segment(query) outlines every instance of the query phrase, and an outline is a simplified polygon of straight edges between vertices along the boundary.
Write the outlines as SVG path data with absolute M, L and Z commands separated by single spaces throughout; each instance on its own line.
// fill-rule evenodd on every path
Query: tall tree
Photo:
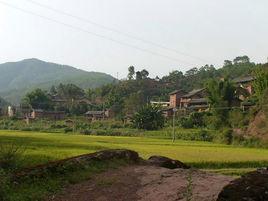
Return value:
M 185 76 L 188 76 L 186 77 L 191 76 L 192 76 L 198 73 L 198 68 L 195 67 L 185 72 Z
M 149 72 L 145 69 L 144 68 L 141 72 L 142 79 L 144 79 L 148 77 L 149 76 Z
M 146 102 L 143 94 L 139 91 L 140 92 L 133 93 L 128 96 L 124 101 L 124 113 L 128 115 L 131 115 L 135 113 L 138 109 L 142 107 L 145 103 Z
M 244 55 L 245 56 L 240 56 L 236 57 L 233 61 L 234 64 L 241 64 L 250 63 L 250 58 L 248 56 Z
M 233 64 L 232 61 L 228 60 L 224 60 L 224 64 L 223 67 L 233 66 L 231 65 Z
M 40 89 L 35 89 L 34 91 L 27 93 L 24 99 L 23 98 L 23 102 L 29 105 L 33 108 L 36 109 L 49 109 L 51 105 L 51 101 L 46 92 Z
M 133 79 L 135 74 L 135 70 L 134 66 L 130 66 L 128 69 L 128 79 L 131 80 Z
M 142 79 L 142 75 L 140 71 L 137 71 L 136 74 L 136 80 L 141 80 Z
M 214 115 L 214 121 L 213 126 L 216 128 L 227 125 L 228 124 L 229 106 L 230 108 L 233 102 L 236 98 L 235 92 L 235 88 L 230 81 L 226 79 L 218 81 L 214 79 L 208 82 L 206 86 L 208 93 L 208 100 L 211 106 L 212 111 Z
M 263 69 L 257 69 L 254 74 L 255 74 L 255 78 L 256 78 L 254 82 L 253 81 L 253 85 L 255 93 L 256 96 L 259 101 L 263 101 L 262 100 L 264 93 L 264 92 L 268 87 L 268 72 Z

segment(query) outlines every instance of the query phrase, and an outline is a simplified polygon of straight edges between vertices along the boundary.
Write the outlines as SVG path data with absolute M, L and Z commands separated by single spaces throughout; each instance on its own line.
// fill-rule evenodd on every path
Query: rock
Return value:
M 185 169 L 189 169 L 190 167 L 180 161 L 176 160 L 173 160 L 167 157 L 161 156 L 151 156 L 147 161 L 150 165 L 159 166 L 159 167 L 163 167 L 171 169 L 181 168 Z
M 130 160 L 128 161 L 138 162 L 140 160 L 139 156 L 137 152 L 131 150 L 121 149 L 114 149 L 112 150 L 106 150 L 98 152 L 96 152 L 92 158 L 93 159 L 102 161 L 103 160 L 119 159 Z
M 82 169 L 87 166 L 93 162 L 98 161 L 106 161 L 115 159 L 124 160 L 136 163 L 140 161 L 140 159 L 138 153 L 134 151 L 123 149 L 113 149 L 109 150 L 106 150 L 93 153 L 89 154 L 86 154 L 74 157 L 56 161 L 47 163 L 48 164 L 39 165 L 21 170 L 18 172 L 14 173 L 13 178 L 14 181 L 18 181 L 23 179 L 24 178 L 35 178 L 46 177 L 47 174 L 65 174 L 67 170 L 68 171 L 72 171 Z
M 268 170 L 266 167 L 265 169 L 261 169 L 253 172 L 251 172 L 245 175 L 240 178 L 234 180 L 229 184 L 223 188 L 218 197 L 217 201 L 267 201 L 268 199 Z

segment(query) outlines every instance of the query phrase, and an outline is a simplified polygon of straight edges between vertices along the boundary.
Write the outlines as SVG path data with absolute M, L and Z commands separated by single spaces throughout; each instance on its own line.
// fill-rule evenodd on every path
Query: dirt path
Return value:
M 192 195 L 192 201 L 215 201 L 221 189 L 233 179 L 232 177 L 208 173 L 197 170 L 174 169 L 174 170 L 159 167 L 145 166 L 127 166 L 105 172 L 96 176 L 88 181 L 78 184 L 70 186 L 64 190 L 61 194 L 49 199 L 49 201 L 171 201 L 186 200 L 187 194 L 189 198 Z

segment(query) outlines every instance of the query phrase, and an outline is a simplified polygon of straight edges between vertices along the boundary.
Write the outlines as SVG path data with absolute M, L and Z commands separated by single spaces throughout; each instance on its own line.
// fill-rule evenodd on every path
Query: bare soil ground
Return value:
M 179 201 L 187 200 L 187 197 L 194 201 L 215 201 L 222 188 L 235 178 L 226 176 L 204 172 L 205 171 L 186 169 L 170 169 L 159 167 L 139 165 L 133 165 L 131 166 L 126 166 L 104 172 L 95 176 L 89 180 L 82 183 L 69 186 L 64 189 L 60 194 L 50 197 L 47 201 L 176 201 L 181 200 Z

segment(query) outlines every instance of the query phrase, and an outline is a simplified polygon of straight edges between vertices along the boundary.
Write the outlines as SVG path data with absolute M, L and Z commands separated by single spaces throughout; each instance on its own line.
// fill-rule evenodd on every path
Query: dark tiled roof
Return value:
M 100 115 L 104 114 L 104 111 L 89 111 L 84 114 L 88 115 Z
M 254 81 L 256 78 L 252 76 L 246 76 L 242 77 L 233 79 L 233 82 L 238 83 L 244 83 Z
M 196 106 L 191 106 L 187 108 L 191 110 L 198 109 L 202 109 L 209 108 L 209 106 L 207 105 L 194 105 Z
M 193 99 L 189 102 L 192 103 L 203 103 L 207 104 L 208 102 L 206 98 L 201 98 L 197 99 Z
M 195 89 L 193 90 L 187 94 L 181 97 L 185 98 L 188 98 L 206 89 L 204 88 L 200 89 Z
M 174 90 L 176 91 L 172 91 L 172 92 L 168 94 L 171 95 L 176 94 L 180 92 L 183 93 L 185 91 L 181 90 Z

